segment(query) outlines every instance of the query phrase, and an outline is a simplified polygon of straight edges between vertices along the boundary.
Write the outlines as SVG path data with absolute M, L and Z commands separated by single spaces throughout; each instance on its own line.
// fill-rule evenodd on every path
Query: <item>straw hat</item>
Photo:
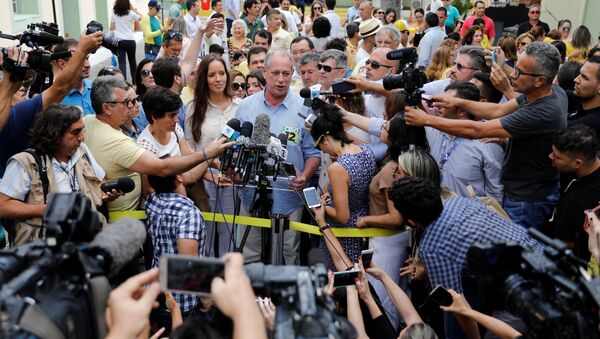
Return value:
M 359 28 L 359 34 L 361 38 L 365 38 L 374 35 L 378 32 L 381 27 L 379 20 L 375 18 L 372 18 L 367 20 L 360 23 Z

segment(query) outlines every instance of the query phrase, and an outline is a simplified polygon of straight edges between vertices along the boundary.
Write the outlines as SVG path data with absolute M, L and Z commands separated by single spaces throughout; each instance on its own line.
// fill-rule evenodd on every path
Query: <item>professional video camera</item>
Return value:
M 103 338 L 107 332 L 103 317 L 110 286 L 106 276 L 117 273 L 135 257 L 144 241 L 146 234 L 144 225 L 140 221 L 126 220 L 113 224 L 104 231 L 100 232 L 102 225 L 96 212 L 92 210 L 90 200 L 81 193 L 56 193 L 50 196 L 50 201 L 43 218 L 48 240 L 38 240 L 10 250 L 0 251 L 0 338 L 22 337 L 31 334 L 41 337 L 45 337 L 62 333 L 63 337 L 86 338 Z
M 0 49 L 4 57 L 3 68 L 10 72 L 12 81 L 25 81 L 27 69 L 31 69 L 37 72 L 50 72 L 51 68 L 50 61 L 70 56 L 70 52 L 68 55 L 62 54 L 51 54 L 49 51 L 53 45 L 65 42 L 62 36 L 58 36 L 58 26 L 53 23 L 41 22 L 43 23 L 31 23 L 23 33 L 15 35 L 11 35 L 0 33 L 0 38 L 15 40 L 19 40 L 19 45 L 25 45 L 33 49 L 27 52 L 28 56 L 26 64 L 19 60 L 14 61 L 7 58 L 8 52 L 6 48 Z
M 355 331 L 346 318 L 335 315 L 335 303 L 331 297 L 321 292 L 321 288 L 327 284 L 328 276 L 326 266 L 320 263 L 316 264 L 311 267 L 265 265 L 261 263 L 254 263 L 245 266 L 245 270 L 250 280 L 255 293 L 264 297 L 271 297 L 277 306 L 274 334 L 274 338 L 350 338 L 355 337 Z
M 112 31 L 107 33 L 103 32 L 103 25 L 101 23 L 91 20 L 87 25 L 85 34 L 87 35 L 92 34 L 96 32 L 102 32 L 103 39 L 102 42 L 102 46 L 110 50 L 113 54 L 117 54 L 118 45 L 121 40 L 114 35 Z
M 530 235 L 546 246 L 543 254 L 512 243 L 474 244 L 467 253 L 467 265 L 462 278 L 464 289 L 478 290 L 478 301 L 484 312 L 488 313 L 492 310 L 507 310 L 522 318 L 528 326 L 527 338 L 599 338 L 600 278 L 591 279 L 585 270 L 585 263 L 575 257 L 567 245 L 558 240 L 553 240 L 534 229 L 529 229 Z
M 389 52 L 386 56 L 388 60 L 400 60 L 399 74 L 393 75 L 386 75 L 383 80 L 383 85 L 386 90 L 389 90 L 399 88 L 403 88 L 405 92 L 407 105 L 416 106 L 420 104 L 422 91 L 420 90 L 427 81 L 427 78 L 424 72 L 415 67 L 415 65 L 418 59 L 418 55 L 415 48 L 404 48 Z

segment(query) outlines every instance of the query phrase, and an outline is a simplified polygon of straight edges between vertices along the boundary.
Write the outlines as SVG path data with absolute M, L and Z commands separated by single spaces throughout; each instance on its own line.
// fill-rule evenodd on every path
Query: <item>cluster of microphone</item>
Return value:
M 258 176 L 265 175 L 266 167 L 271 167 L 273 170 L 273 180 L 277 180 L 277 174 L 281 165 L 287 158 L 287 144 L 288 138 L 286 133 L 281 133 L 277 136 L 270 132 L 270 119 L 268 115 L 264 114 L 259 114 L 256 118 L 254 124 L 248 121 L 242 123 L 236 118 L 229 120 L 220 133 L 231 141 L 235 141 L 235 145 L 221 154 L 220 159 L 220 175 L 227 172 L 230 177 L 237 177 L 245 185 L 250 179 L 252 174 Z

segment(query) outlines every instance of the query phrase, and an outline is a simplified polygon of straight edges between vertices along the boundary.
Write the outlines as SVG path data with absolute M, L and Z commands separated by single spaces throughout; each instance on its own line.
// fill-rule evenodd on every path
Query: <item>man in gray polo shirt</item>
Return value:
M 504 187 L 503 208 L 515 222 L 525 227 L 540 227 L 550 214 L 559 197 L 558 184 L 559 175 L 548 156 L 552 150 L 552 139 L 555 132 L 566 127 L 567 107 L 567 98 L 565 92 L 557 86 L 551 85 L 560 65 L 560 55 L 554 46 L 538 42 L 529 44 L 517 61 L 510 79 L 514 89 L 523 94 L 503 104 L 470 101 L 446 95 L 433 96 L 436 106 L 449 108 L 457 107 L 487 121 L 456 120 L 433 116 L 413 107 L 406 107 L 406 117 L 408 125 L 429 126 L 453 135 L 475 139 L 489 137 L 510 138 L 505 157 L 501 176 Z
M 314 146 L 314 142 L 309 131 L 304 129 L 304 120 L 298 113 L 306 117 L 308 108 L 303 105 L 304 100 L 289 89 L 293 72 L 293 58 L 286 49 L 273 49 L 267 54 L 263 75 L 267 83 L 264 90 L 244 99 L 237 108 L 236 116 L 241 122 L 248 121 L 254 123 L 257 115 L 264 114 L 270 116 L 270 132 L 276 134 L 285 133 L 288 138 L 287 148 L 288 154 L 286 161 L 292 163 L 297 170 L 296 179 L 292 180 L 280 177 L 272 183 L 274 189 L 272 193 L 272 213 L 288 215 L 291 221 L 300 221 L 304 204 L 302 196 L 302 191 L 310 180 L 320 165 L 320 153 Z M 284 259 L 286 264 L 291 265 L 298 264 L 299 232 L 289 230 L 284 233 Z M 243 251 L 247 262 L 259 261 L 261 249 L 260 231 L 253 227 Z M 246 210 L 253 195 L 250 189 L 244 189 L 242 200 Z

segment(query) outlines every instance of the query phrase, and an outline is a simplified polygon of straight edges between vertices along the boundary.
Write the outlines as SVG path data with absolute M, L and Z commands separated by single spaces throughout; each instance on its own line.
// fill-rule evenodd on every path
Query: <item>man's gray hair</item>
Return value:
M 102 104 L 108 102 L 112 102 L 116 100 L 114 92 L 114 89 L 119 88 L 127 91 L 130 87 L 126 82 L 119 79 L 114 76 L 110 75 L 97 77 L 92 83 L 91 96 L 92 106 L 96 114 L 102 114 Z
M 284 54 L 290 61 L 292 69 L 294 68 L 294 61 L 289 49 L 279 48 L 275 48 L 277 49 L 273 49 L 269 50 L 265 58 L 264 65 L 265 69 L 269 69 L 272 57 L 276 54 Z
M 553 45 L 540 42 L 532 42 L 527 45 L 525 51 L 526 55 L 535 59 L 535 69 L 534 73 L 545 75 L 547 84 L 551 84 L 556 76 L 561 63 L 561 59 L 559 51 Z
M 469 56 L 470 60 L 470 64 L 469 67 L 478 70 L 488 73 L 490 72 L 490 68 L 487 64 L 485 58 L 484 49 L 479 46 L 473 46 L 467 45 L 459 48 L 458 52 L 459 56 L 463 54 Z
M 347 65 L 347 57 L 345 53 L 339 50 L 335 49 L 328 49 L 330 50 L 326 50 L 321 54 L 320 59 L 320 61 L 323 62 L 329 59 L 333 59 L 335 63 L 336 67 L 341 67 L 345 68 Z
M 308 64 L 314 62 L 318 64 L 320 61 L 320 56 L 317 54 L 313 53 L 309 53 L 300 57 L 299 62 L 300 66 Z
M 386 34 L 390 36 L 393 41 L 398 42 L 400 41 L 401 34 L 399 30 L 393 26 L 382 26 L 376 34 L 376 38 L 382 35 Z

